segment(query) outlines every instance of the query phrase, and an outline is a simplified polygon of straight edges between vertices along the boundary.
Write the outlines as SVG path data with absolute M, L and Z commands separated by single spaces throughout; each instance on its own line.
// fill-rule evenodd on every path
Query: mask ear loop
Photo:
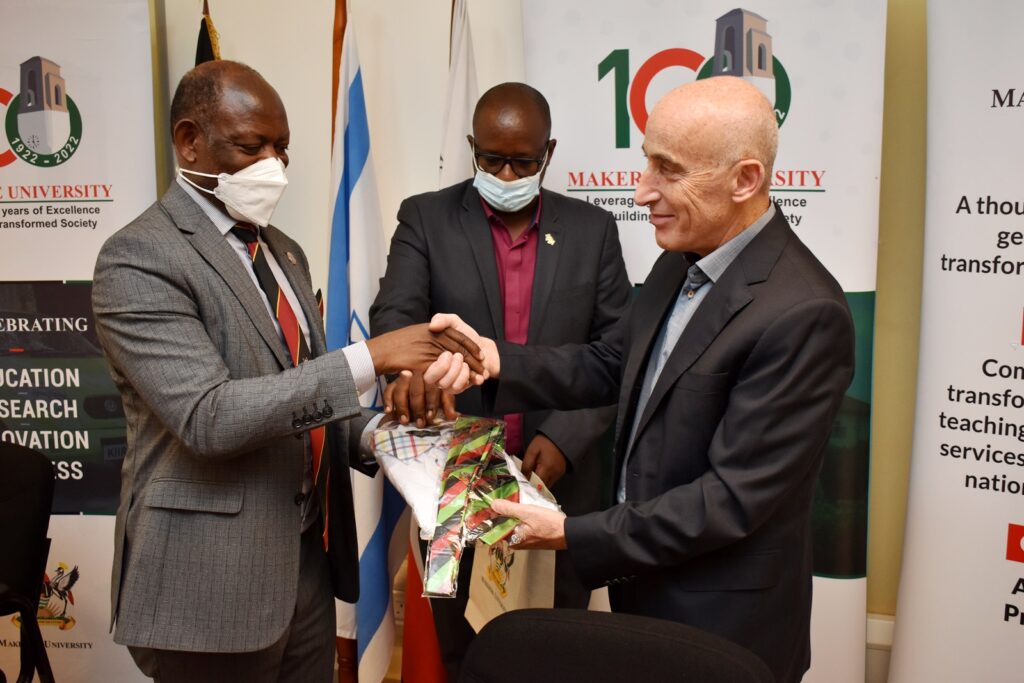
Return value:
M 200 191 L 211 195 L 216 196 L 214 191 L 202 187 L 197 184 L 185 176 L 186 173 L 207 177 L 219 178 L 219 175 L 203 173 L 179 168 L 178 171 L 178 176 L 184 181 L 196 189 Z

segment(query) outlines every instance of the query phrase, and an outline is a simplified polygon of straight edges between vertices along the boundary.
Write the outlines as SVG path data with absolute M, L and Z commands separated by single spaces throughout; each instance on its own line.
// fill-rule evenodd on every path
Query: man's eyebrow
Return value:
M 671 170 L 680 170 L 684 167 L 679 162 L 669 156 L 665 155 L 666 154 L 656 152 L 648 154 L 644 151 L 648 158 L 653 160 L 665 167 Z

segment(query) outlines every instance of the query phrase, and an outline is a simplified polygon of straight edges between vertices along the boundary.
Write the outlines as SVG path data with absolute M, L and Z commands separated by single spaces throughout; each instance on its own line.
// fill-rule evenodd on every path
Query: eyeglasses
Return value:
M 497 176 L 507 163 L 517 177 L 522 178 L 535 175 L 541 170 L 547 158 L 547 149 L 548 143 L 545 143 L 545 153 L 540 159 L 510 157 L 480 152 L 474 145 L 474 155 L 477 167 L 486 172 Z

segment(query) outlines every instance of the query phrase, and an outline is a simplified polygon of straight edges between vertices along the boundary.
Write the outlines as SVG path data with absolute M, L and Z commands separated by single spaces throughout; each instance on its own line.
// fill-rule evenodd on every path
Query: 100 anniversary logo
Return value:
M 790 78 L 786 69 L 774 53 L 772 36 L 768 32 L 768 19 L 742 7 L 725 12 L 716 20 L 714 52 L 710 59 L 687 47 L 674 47 L 654 53 L 637 68 L 631 79 L 631 52 L 627 49 L 612 49 L 597 65 L 597 81 L 612 81 L 614 88 L 614 135 L 615 149 L 629 149 L 634 145 L 633 127 L 644 135 L 649 116 L 648 93 L 657 77 L 660 81 L 655 88 L 664 87 L 666 78 L 659 75 L 671 69 L 675 80 L 680 68 L 690 71 L 696 80 L 725 75 L 739 77 L 751 83 L 772 103 L 777 122 L 780 127 L 788 120 L 793 96 Z M 646 222 L 648 213 L 636 208 L 632 195 L 640 181 L 643 172 L 636 168 L 576 168 L 567 170 L 566 192 L 583 194 L 587 201 L 610 210 L 617 221 Z M 772 192 L 823 193 L 825 169 L 802 169 L 774 168 L 770 179 Z M 774 198 L 785 209 L 806 209 L 809 201 L 804 197 Z M 799 227 L 803 212 L 793 210 L 785 214 L 793 227 Z
M 655 53 L 640 66 L 630 83 L 630 51 L 626 49 L 613 49 L 598 65 L 598 80 L 602 80 L 609 74 L 613 74 L 615 93 L 615 135 L 617 148 L 630 148 L 630 119 L 643 134 L 649 114 L 646 103 L 647 93 L 653 79 L 664 70 L 673 67 L 681 67 L 694 71 L 698 80 L 720 75 L 729 75 L 742 77 L 758 87 L 774 105 L 777 120 L 780 126 L 784 123 L 790 108 L 792 93 L 788 75 L 782 64 L 773 54 L 772 37 L 767 31 L 767 20 L 756 13 L 738 7 L 717 18 L 714 56 L 709 59 L 688 48 L 672 48 Z
M 21 64 L 21 86 L 18 96 L 0 87 L 0 115 L 3 115 L 4 129 L 9 148 L 0 152 L 0 167 L 7 166 L 19 159 L 38 167 L 56 167 L 71 158 L 81 143 L 83 126 L 81 114 L 72 98 L 67 94 L 65 81 L 60 72 L 60 66 L 51 60 L 36 55 Z

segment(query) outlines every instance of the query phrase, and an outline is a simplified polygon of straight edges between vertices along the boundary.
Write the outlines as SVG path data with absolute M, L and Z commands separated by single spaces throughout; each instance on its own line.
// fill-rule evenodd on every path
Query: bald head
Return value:
M 236 109 L 240 106 L 250 108 L 263 106 L 280 107 L 283 112 L 283 105 L 277 93 L 256 70 L 242 63 L 228 60 L 215 60 L 200 64 L 185 74 L 177 86 L 170 109 L 170 125 L 172 132 L 180 121 L 189 119 L 205 129 L 224 107 Z
M 537 131 L 545 140 L 550 137 L 551 125 L 550 109 L 546 98 L 536 89 L 524 83 L 514 82 L 507 82 L 492 87 L 481 96 L 474 110 L 473 127 L 475 131 L 484 119 L 510 125 L 526 122 Z
M 778 127 L 772 105 L 756 87 L 739 77 L 721 76 L 695 81 L 674 89 L 658 102 L 651 114 L 649 125 L 686 144 L 694 152 L 710 164 L 731 164 L 744 159 L 758 160 L 765 168 L 765 182 L 762 191 L 767 192 L 778 143 Z

